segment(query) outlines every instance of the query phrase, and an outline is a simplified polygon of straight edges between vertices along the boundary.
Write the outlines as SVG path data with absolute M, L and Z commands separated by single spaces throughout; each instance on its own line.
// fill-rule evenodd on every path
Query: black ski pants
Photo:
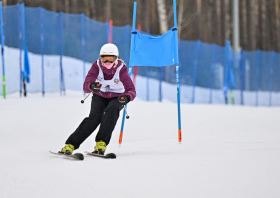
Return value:
M 100 123 L 100 127 L 95 140 L 97 142 L 102 140 L 108 145 L 110 141 L 112 133 L 119 117 L 119 112 L 123 109 L 123 105 L 119 102 L 117 97 L 108 99 L 97 95 L 93 95 L 91 103 L 91 110 L 89 116 L 84 119 L 75 131 L 76 132 L 72 133 L 66 141 L 66 144 L 72 144 L 76 150 L 81 144 L 93 133 Z

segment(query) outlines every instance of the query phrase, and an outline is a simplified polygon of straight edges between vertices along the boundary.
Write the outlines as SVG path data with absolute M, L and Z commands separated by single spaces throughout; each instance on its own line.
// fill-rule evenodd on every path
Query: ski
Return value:
M 85 151 L 86 154 L 89 155 L 93 156 L 98 157 L 109 159 L 115 159 L 116 158 L 116 154 L 114 153 L 109 153 L 105 155 L 103 155 L 95 154 L 91 152 Z
M 64 157 L 67 159 L 74 160 L 84 160 L 84 155 L 80 153 L 75 153 L 70 155 L 66 155 L 61 153 L 55 152 L 50 151 L 50 153 Z

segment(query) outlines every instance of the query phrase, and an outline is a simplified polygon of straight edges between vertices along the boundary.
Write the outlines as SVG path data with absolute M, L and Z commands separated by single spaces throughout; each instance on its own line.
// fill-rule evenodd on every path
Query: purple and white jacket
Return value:
M 83 89 L 85 93 L 92 93 L 100 96 L 106 98 L 112 98 L 117 97 L 121 95 L 129 95 L 130 97 L 130 101 L 133 101 L 136 96 L 135 86 L 134 85 L 128 73 L 128 70 L 126 65 L 120 60 L 118 60 L 117 66 L 114 68 L 108 69 L 102 66 L 101 60 L 99 58 L 98 60 L 94 62 L 86 77 L 83 85 Z M 97 61 L 103 73 L 104 79 L 105 80 L 111 80 L 114 76 L 118 68 L 122 65 L 123 65 L 119 73 L 119 79 L 122 83 L 125 89 L 126 90 L 122 93 L 116 93 L 108 91 L 104 92 L 100 91 L 96 93 L 91 91 L 90 86 L 90 84 L 96 81 L 99 74 L 99 68 L 97 64 Z

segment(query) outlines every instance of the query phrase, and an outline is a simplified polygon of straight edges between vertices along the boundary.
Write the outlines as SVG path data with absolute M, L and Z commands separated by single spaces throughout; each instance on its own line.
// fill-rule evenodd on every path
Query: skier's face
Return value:
M 115 56 L 101 56 L 101 59 L 103 63 L 113 63 L 115 60 L 116 59 Z

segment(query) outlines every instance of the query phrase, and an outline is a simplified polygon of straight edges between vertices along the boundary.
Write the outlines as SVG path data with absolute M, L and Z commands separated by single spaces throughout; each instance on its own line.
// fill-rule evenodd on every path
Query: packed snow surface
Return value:
M 131 119 L 125 120 L 124 132 L 122 145 L 118 149 L 118 141 L 121 125 L 122 111 L 106 153 L 113 152 L 117 154 L 117 159 L 104 159 L 85 155 L 85 161 L 72 161 L 49 153 L 49 151 L 58 151 L 63 147 L 66 139 L 89 113 L 91 100 L 89 97 L 83 105 L 79 102 L 85 96 L 78 92 L 67 92 L 66 97 L 58 94 L 47 94 L 44 98 L 39 94 L 29 94 L 27 98 L 19 98 L 18 94 L 8 95 L 8 99 L 0 99 L 0 154 L 1 158 L 0 181 L 0 198 L 7 198 L 51 198 L 85 198 L 100 197 L 105 198 L 126 197 L 131 198 L 154 197 L 229 198 L 233 197 L 246 198 L 280 197 L 280 108 L 212 105 L 195 105 L 181 104 L 182 126 L 182 144 L 178 144 L 178 133 L 177 104 L 166 101 L 162 102 L 145 102 L 138 99 L 128 104 L 128 113 Z M 76 152 L 92 151 L 95 146 L 95 131 L 81 146 Z

